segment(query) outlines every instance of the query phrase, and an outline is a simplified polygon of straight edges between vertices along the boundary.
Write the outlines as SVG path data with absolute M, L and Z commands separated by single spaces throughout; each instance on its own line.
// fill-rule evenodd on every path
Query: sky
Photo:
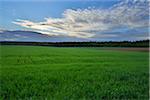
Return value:
M 94 41 L 127 40 L 140 40 L 149 38 L 149 9 L 148 0 L 19 0 L 0 0 L 0 33 L 3 34 L 3 38 L 5 38 L 3 30 L 20 30 L 33 31 L 47 36 L 51 39 L 55 38 L 57 42 L 61 39 L 62 41 L 66 39 L 73 41 L 75 40 Z M 17 36 L 18 40 L 22 38 L 20 34 L 20 37 Z M 33 38 L 29 35 L 31 42 Z M 2 34 L 0 38 L 2 40 Z

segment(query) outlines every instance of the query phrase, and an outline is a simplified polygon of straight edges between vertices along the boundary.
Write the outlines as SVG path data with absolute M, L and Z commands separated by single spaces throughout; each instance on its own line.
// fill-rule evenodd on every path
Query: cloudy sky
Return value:
M 80 41 L 84 40 L 85 41 L 106 41 L 110 40 L 114 41 L 127 40 L 137 40 L 148 39 L 149 37 L 148 32 L 149 34 L 149 0 L 19 0 L 0 0 L 0 32 L 4 37 L 4 32 L 1 30 L 25 30 L 37 32 L 45 36 L 50 40 L 54 38 L 56 41 L 68 39 L 70 41 L 78 40 Z M 16 40 L 22 39 L 20 32 Z M 35 38 L 29 35 L 29 38 L 32 42 L 32 38 L 35 39 Z M 43 38 L 44 40 L 44 37 L 41 38 L 41 42 Z M 28 36 L 25 38 L 28 39 Z

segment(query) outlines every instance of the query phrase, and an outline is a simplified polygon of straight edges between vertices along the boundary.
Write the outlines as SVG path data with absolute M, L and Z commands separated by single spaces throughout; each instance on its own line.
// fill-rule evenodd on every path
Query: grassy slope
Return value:
M 102 50 L 93 49 L 85 48 L 56 48 L 50 47 L 14 46 L 1 46 L 1 66 L 0 82 L 1 90 L 0 88 L 1 98 L 10 99 L 16 98 L 15 99 L 23 98 L 21 99 L 34 99 L 39 100 L 47 98 L 48 99 L 66 99 L 70 100 L 70 98 L 75 99 L 101 99 L 99 98 L 108 99 L 114 98 L 117 99 L 127 99 L 125 98 L 131 99 L 135 98 L 136 99 L 148 99 L 149 84 L 148 81 L 149 74 L 148 73 L 148 52 L 133 52 Z

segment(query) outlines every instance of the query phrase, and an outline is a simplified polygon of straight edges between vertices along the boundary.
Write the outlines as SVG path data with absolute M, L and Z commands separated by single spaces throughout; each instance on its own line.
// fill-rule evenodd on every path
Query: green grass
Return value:
M 115 99 L 135 99 L 144 100 L 149 98 L 149 73 L 148 56 L 148 52 L 139 52 L 119 51 L 103 50 L 91 48 L 65 48 L 45 47 L 23 46 L 1 46 L 1 57 L 0 61 L 1 65 L 0 70 L 0 99 L 5 100 L 23 100 L 70 100 L 79 100 L 77 99 L 86 100 L 93 100 L 108 99 L 106 100 Z

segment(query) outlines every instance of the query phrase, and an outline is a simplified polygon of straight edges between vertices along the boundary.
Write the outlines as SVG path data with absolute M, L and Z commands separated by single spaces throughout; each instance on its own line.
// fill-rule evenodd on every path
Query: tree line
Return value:
M 1 41 L 0 44 L 3 45 L 24 45 L 39 46 L 48 46 L 63 47 L 149 47 L 149 43 L 150 41 L 148 40 L 141 40 L 137 41 L 109 41 L 99 42 L 95 41 L 83 42 L 28 42 L 12 41 Z

